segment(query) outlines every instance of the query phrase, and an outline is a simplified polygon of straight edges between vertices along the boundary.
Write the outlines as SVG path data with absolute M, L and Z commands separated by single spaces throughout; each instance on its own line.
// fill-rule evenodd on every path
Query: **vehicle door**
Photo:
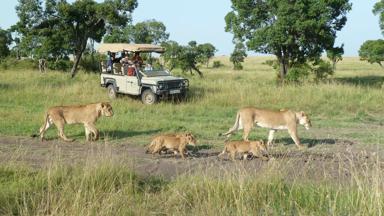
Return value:
M 134 95 L 139 95 L 140 93 L 140 89 L 139 80 L 138 71 L 137 71 L 134 76 L 129 76 L 125 75 L 126 79 L 126 87 L 127 93 Z

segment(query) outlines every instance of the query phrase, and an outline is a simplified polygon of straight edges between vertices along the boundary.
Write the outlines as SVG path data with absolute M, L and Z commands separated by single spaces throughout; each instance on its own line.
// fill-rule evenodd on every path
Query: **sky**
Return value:
M 199 43 L 212 43 L 218 50 L 217 55 L 229 55 L 232 51 L 234 47 L 232 43 L 232 34 L 224 31 L 225 23 L 224 18 L 227 13 L 231 11 L 231 0 L 138 0 L 138 6 L 132 14 L 134 23 L 152 19 L 163 22 L 167 28 L 167 30 L 170 34 L 170 39 L 184 45 L 193 39 Z M 375 0 L 350 0 L 352 3 L 352 9 L 347 16 L 348 20 L 346 25 L 341 31 L 337 33 L 336 45 L 340 45 L 344 43 L 345 56 L 358 56 L 358 49 L 364 41 L 378 39 L 383 37 L 379 28 L 378 20 L 378 16 L 374 16 L 372 12 L 373 5 L 378 1 Z M 0 28 L 6 29 L 17 22 L 18 18 L 15 11 L 15 7 L 19 1 L 15 0 L 1 0 L 0 15 Z M 251 51 L 250 55 L 258 55 Z

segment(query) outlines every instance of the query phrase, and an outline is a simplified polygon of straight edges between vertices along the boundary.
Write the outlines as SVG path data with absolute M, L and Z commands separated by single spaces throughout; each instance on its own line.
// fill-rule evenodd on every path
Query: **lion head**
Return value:
M 99 111 L 101 114 L 102 115 L 108 117 L 114 116 L 112 115 L 114 114 L 113 111 L 112 107 L 109 103 L 103 102 L 101 103 L 100 104 Z
M 303 125 L 308 131 L 309 129 L 312 125 L 308 115 L 304 112 L 302 111 L 298 113 L 297 112 L 296 116 L 298 119 L 299 124 Z
M 186 133 L 185 135 L 184 133 L 184 138 L 186 139 L 188 144 L 194 146 L 196 146 L 196 142 L 197 142 L 194 136 L 190 133 Z

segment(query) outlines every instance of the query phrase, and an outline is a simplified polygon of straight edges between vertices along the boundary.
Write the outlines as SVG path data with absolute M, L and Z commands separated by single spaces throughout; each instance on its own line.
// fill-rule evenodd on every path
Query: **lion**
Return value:
M 267 151 L 267 147 L 263 140 L 258 140 L 260 141 L 231 141 L 226 143 L 223 151 L 218 156 L 219 158 L 226 153 L 229 153 L 231 157 L 232 161 L 235 161 L 235 157 L 236 153 L 243 153 L 243 157 L 244 161 L 247 157 L 248 153 L 252 153 L 253 156 L 262 158 L 263 160 L 267 160 L 269 159 L 262 154 L 264 154 L 268 155 Z
M 58 136 L 64 140 L 64 141 L 71 142 L 75 139 L 68 139 L 64 133 L 64 124 L 73 124 L 80 123 L 84 124 L 86 139 L 86 141 L 96 141 L 99 137 L 99 131 L 96 129 L 95 124 L 99 117 L 102 116 L 110 117 L 113 116 L 113 112 L 112 107 L 109 103 L 102 102 L 100 103 L 96 103 L 84 105 L 62 106 L 58 106 L 49 108 L 45 116 L 45 121 L 41 128 L 39 134 L 41 141 L 45 140 L 44 139 L 44 134 L 47 129 L 53 124 L 57 127 L 58 131 Z
M 243 129 L 243 140 L 248 141 L 248 136 L 255 123 L 259 127 L 267 128 L 270 129 L 268 139 L 267 145 L 269 146 L 273 143 L 274 133 L 278 130 L 288 130 L 288 132 L 295 143 L 300 149 L 304 146 L 300 142 L 299 138 L 297 134 L 297 123 L 304 126 L 308 130 L 312 126 L 308 115 L 302 111 L 298 112 L 290 111 L 292 110 L 282 109 L 279 111 L 275 111 L 263 109 L 252 107 L 247 107 L 240 109 L 237 113 L 236 120 L 234 126 L 225 133 L 220 135 L 225 135 L 229 138 L 231 134 L 238 130 Z
M 189 145 L 196 146 L 196 140 L 194 136 L 190 133 L 185 133 L 183 134 L 172 134 L 160 135 L 154 138 L 150 144 L 147 148 L 146 153 L 151 153 L 152 155 L 156 153 L 161 153 L 161 151 L 166 150 L 173 150 L 174 154 L 176 155 L 178 150 L 181 155 L 182 158 L 185 159 L 184 153 L 185 153 L 186 146 L 189 144 Z

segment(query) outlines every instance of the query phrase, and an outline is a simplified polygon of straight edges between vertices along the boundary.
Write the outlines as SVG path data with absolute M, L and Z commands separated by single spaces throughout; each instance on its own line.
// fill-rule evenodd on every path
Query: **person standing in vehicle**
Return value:
M 141 65 L 143 65 L 143 61 L 141 57 L 139 52 L 135 52 L 133 57 L 132 60 L 135 65 L 143 66 Z

